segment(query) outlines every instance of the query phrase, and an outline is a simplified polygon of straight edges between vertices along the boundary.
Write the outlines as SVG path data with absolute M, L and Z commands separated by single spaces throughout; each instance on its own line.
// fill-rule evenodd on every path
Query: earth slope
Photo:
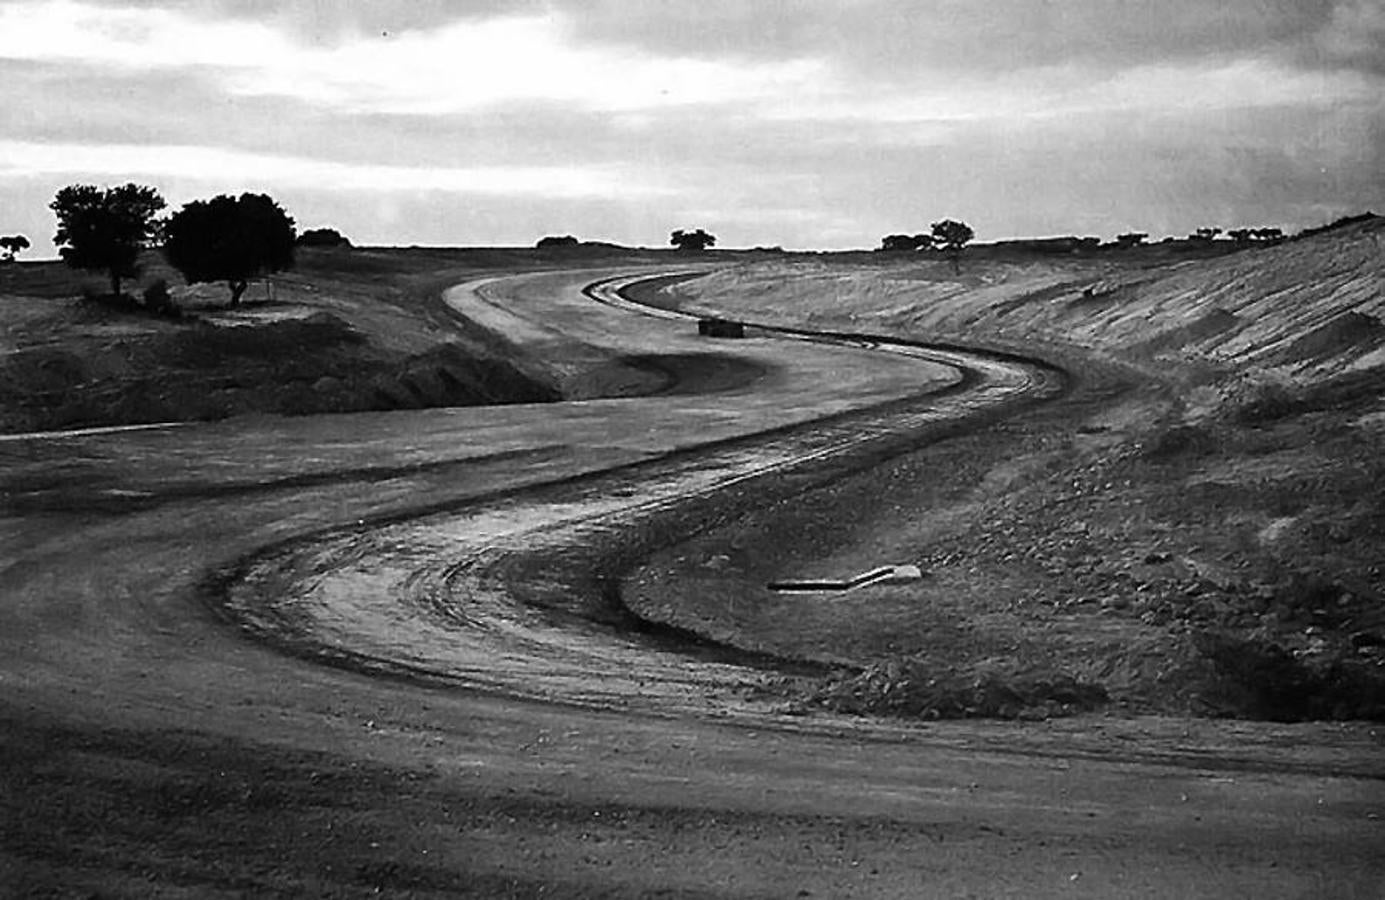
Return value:
M 726 270 L 662 290 L 659 301 L 740 319 L 1007 346 L 1049 357 L 1075 375 L 1079 389 L 1052 407 L 928 448 L 660 554 L 626 583 L 631 604 L 648 616 L 762 651 L 841 666 L 834 680 L 785 686 L 785 696 L 837 708 L 909 715 L 1046 715 L 1084 705 L 1076 686 L 1097 686 L 1126 709 L 1283 719 L 1385 717 L 1385 571 L 1383 354 L 1381 222 L 1374 221 L 1310 238 L 1207 260 L 1169 263 L 1121 253 L 1060 262 L 1022 258 L 965 262 L 959 278 L 945 261 L 785 260 Z M 776 596 L 764 586 L 785 577 L 840 577 L 889 563 L 918 562 L 933 574 L 923 583 L 805 599 Z

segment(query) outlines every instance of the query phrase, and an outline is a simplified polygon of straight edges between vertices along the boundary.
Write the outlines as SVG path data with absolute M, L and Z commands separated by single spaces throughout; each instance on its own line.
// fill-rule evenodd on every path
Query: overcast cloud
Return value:
M 886 2 L 882 0 L 703 0 L 695 4 L 649 0 L 306 2 L 199 0 L 191 2 L 0 0 L 0 69 L 9 99 L 0 109 L 0 233 L 25 232 L 39 255 L 52 254 L 48 198 L 66 183 L 139 181 L 158 185 L 173 205 L 222 192 L 269 191 L 307 228 L 331 224 L 364 244 L 528 244 L 549 232 L 637 244 L 662 244 L 675 227 L 707 227 L 727 246 L 866 247 L 888 231 L 919 231 L 941 216 L 965 218 L 983 239 L 1038 234 L 1184 233 L 1202 224 L 1300 227 L 1371 207 L 1385 212 L 1385 4 L 1378 0 L 1053 0 Z

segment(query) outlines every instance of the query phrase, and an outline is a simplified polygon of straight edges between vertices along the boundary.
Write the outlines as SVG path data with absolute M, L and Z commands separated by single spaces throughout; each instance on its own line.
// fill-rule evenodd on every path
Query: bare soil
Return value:
M 785 694 L 834 709 L 916 716 L 1069 714 L 1105 704 L 1135 710 L 1282 720 L 1385 718 L 1385 611 L 1380 480 L 1381 412 L 1381 260 L 1374 221 L 1339 234 L 1171 269 L 1119 269 L 1108 260 L 990 265 L 957 281 L 943 262 L 885 266 L 768 263 L 663 286 L 650 299 L 752 321 L 860 329 L 1025 346 L 1067 368 L 1078 387 L 1058 404 L 962 436 L 755 515 L 658 556 L 627 584 L 633 606 L 651 617 L 755 649 L 842 667 L 827 681 L 785 685 Z M 926 583 L 810 597 L 774 595 L 765 585 L 788 576 L 838 577 L 890 562 L 919 564 L 931 573 Z
M 393 251 L 304 249 L 294 270 L 254 284 L 241 304 L 230 308 L 225 285 L 188 285 L 155 254 L 147 254 L 142 279 L 131 284 L 122 303 L 97 293 L 99 280 L 55 262 L 0 266 L 0 432 L 23 432 L 181 421 L 207 421 L 248 414 L 298 415 L 554 401 L 567 396 L 606 396 L 649 392 L 668 380 L 651 364 L 614 365 L 612 372 L 592 371 L 581 392 L 567 390 L 541 360 L 502 336 L 460 319 L 438 300 L 443 288 L 480 273 L 552 267 L 555 255 L 529 251 Z M 159 279 L 171 285 L 175 316 L 147 309 L 138 297 L 143 288 Z M 610 263 L 605 251 L 562 255 L 567 266 Z M 641 257 L 625 251 L 618 258 L 627 264 Z
M 457 321 L 456 306 L 429 302 L 401 313 L 461 334 L 522 333 L 558 384 L 583 385 L 583 365 L 602 360 L 613 382 L 661 395 L 548 404 L 229 421 L 181 428 L 0 442 L 4 498 L 0 649 L 0 891 L 17 896 L 476 896 L 480 897 L 1375 896 L 1385 876 L 1379 851 L 1385 796 L 1380 728 L 1337 708 L 1317 661 L 1349 658 L 1340 638 L 1376 628 L 1366 580 L 1345 605 L 1287 589 L 1262 614 L 1249 600 L 1321 562 L 1339 583 L 1378 560 L 1374 457 L 1382 415 L 1368 347 L 1325 330 L 1286 357 L 1327 362 L 1262 376 L 1213 353 L 1170 364 L 1167 348 L 1137 355 L 1124 344 L 1072 339 L 1038 328 L 1022 348 L 1061 366 L 1071 379 L 1062 395 L 950 377 L 947 363 L 765 337 L 718 343 L 584 299 L 576 287 L 616 273 L 535 273 L 499 285 L 502 315 L 486 327 Z M 840 296 L 873 297 L 888 264 L 786 275 L 782 259 L 651 290 L 737 317 L 1017 347 L 1011 330 L 906 328 L 916 301 L 888 290 L 891 312 L 855 329 Z M 999 270 L 968 273 L 951 321 L 984 321 L 996 306 L 1081 309 L 1091 284 L 1064 276 L 1016 291 Z M 762 582 L 786 573 L 830 575 L 912 559 L 931 579 L 823 599 L 768 597 Z M 1309 689 L 1257 709 L 1245 693 L 1286 660 Z M 343 279 L 376 286 L 401 264 L 365 255 Z M 1250 640 L 1285 650 L 1248 674 L 1235 664 L 1263 657 L 1200 636 Z M 349 318 L 347 303 L 323 309 L 383 342 L 395 331 Z M 1199 262 L 1204 288 L 1238 265 L 1235 256 Z M 964 680 L 925 692 L 944 658 Z M 1351 641 L 1351 659 L 1374 665 L 1369 641 Z M 1214 318 L 1197 340 L 1235 337 Z M 934 421 L 919 394 L 940 390 Z M 1351 261 L 1350 241 L 1320 256 Z M 1360 293 L 1359 262 L 1340 281 Z M 1351 362 L 1321 350 L 1350 344 Z M 929 286 L 949 277 L 923 265 Z

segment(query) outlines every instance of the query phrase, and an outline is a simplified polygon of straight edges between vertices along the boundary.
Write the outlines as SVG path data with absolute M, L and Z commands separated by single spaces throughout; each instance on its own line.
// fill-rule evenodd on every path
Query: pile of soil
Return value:
M 385 281 L 350 285 L 339 283 L 340 273 L 307 272 L 281 277 L 272 290 L 258 283 L 239 307 L 226 307 L 223 287 L 174 285 L 174 315 L 160 315 L 129 298 L 120 303 L 98 296 L 76 297 L 89 287 L 81 276 L 56 263 L 11 266 L 0 283 L 0 431 L 21 432 L 223 418 L 248 413 L 295 415 L 489 404 L 544 402 L 562 399 L 553 381 L 504 343 L 441 319 L 433 285 L 409 291 L 408 279 L 419 275 L 399 266 L 376 274 Z M 162 279 L 170 274 L 151 263 L 149 268 Z M 342 257 L 335 265 L 346 266 L 355 257 Z
M 555 400 L 557 391 L 525 374 L 506 359 L 481 355 L 458 342 L 448 342 L 416 355 L 389 352 L 331 313 L 319 313 L 226 326 L 198 319 L 149 328 L 89 330 L 79 338 L 18 348 L 0 359 L 0 429 L 15 432 L 170 421 L 217 419 L 245 413 L 302 414 Z

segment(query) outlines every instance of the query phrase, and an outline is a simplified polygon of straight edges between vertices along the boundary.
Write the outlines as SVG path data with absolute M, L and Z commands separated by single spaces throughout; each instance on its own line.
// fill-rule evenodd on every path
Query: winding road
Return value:
M 603 365 L 612 379 L 663 378 L 657 394 L 542 405 L 237 421 L 177 428 L 33 436 L 0 443 L 4 497 L 0 678 L 7 772 L 1 885 L 99 886 L 118 895 L 193 885 L 230 895 L 398 893 L 446 896 L 1367 896 L 1385 881 L 1385 773 L 1376 736 L 1358 728 L 1090 718 L 1040 724 L 970 723 L 918 725 L 783 714 L 748 688 L 774 662 L 640 623 L 612 587 L 632 564 L 699 528 L 936 438 L 969 419 L 1036 402 L 1063 390 L 1062 374 L 1040 363 L 883 340 L 753 331 L 746 341 L 700 340 L 684 316 L 630 303 L 621 288 L 662 271 L 517 274 L 457 286 L 445 298 L 458 312 L 546 357 L 574 386 Z M 165 796 L 189 784 L 189 806 L 162 803 L 145 819 L 117 808 L 89 815 L 102 796 Z M 227 781 L 246 787 L 217 803 Z

